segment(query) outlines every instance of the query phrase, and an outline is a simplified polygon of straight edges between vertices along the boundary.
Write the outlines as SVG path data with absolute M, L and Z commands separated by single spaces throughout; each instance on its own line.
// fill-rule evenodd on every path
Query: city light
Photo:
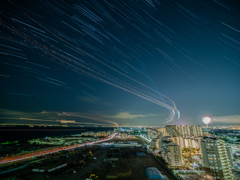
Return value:
M 34 158 L 33 157 L 43 156 L 48 154 L 52 154 L 60 151 L 64 151 L 69 150 L 86 146 L 92 145 L 96 143 L 100 143 L 105 141 L 110 140 L 115 137 L 117 133 L 113 133 L 108 137 L 104 139 L 90 142 L 84 143 L 82 144 L 72 145 L 64 147 L 60 147 L 49 150 L 46 149 L 42 150 L 41 151 L 41 152 L 29 154 L 30 155 L 24 155 L 16 157 L 12 157 L 5 159 L 0 160 L 0 164 L 4 164 L 12 162 L 18 162 L 22 160 Z

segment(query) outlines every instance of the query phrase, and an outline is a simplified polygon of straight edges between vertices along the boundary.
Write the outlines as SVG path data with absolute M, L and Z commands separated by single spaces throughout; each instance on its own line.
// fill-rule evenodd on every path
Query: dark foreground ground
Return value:
M 8 180 L 12 179 L 17 180 L 41 180 L 48 179 L 61 180 L 65 179 L 76 180 L 84 180 L 90 177 L 91 174 L 98 177 L 99 180 L 110 179 L 138 180 L 143 180 L 147 179 L 145 172 L 145 168 L 150 167 L 157 167 L 165 178 L 166 179 L 173 180 L 176 178 L 172 174 L 165 170 L 165 168 L 149 153 L 145 150 L 141 148 L 133 149 L 128 148 L 112 149 L 107 148 L 105 149 L 100 149 L 95 151 L 100 155 L 97 160 L 85 159 L 85 163 L 75 163 L 77 158 L 77 162 L 81 161 L 78 157 L 74 155 L 70 155 L 65 157 L 58 157 L 58 155 L 54 155 L 54 157 L 49 157 L 37 160 L 30 163 L 29 162 L 29 166 L 21 170 L 15 171 L 11 173 L 0 175 L 0 179 Z M 43 169 L 49 169 L 58 165 L 66 163 L 69 165 L 58 170 L 49 173 L 43 172 L 45 173 L 32 172 L 32 169 L 36 168 Z M 136 156 L 134 152 L 141 152 L 145 152 L 146 156 L 140 157 Z M 118 161 L 110 161 L 110 158 L 118 158 Z
M 152 154 L 147 152 L 147 150 L 143 148 L 132 148 L 134 147 L 115 148 L 111 147 L 105 148 L 97 146 L 92 146 L 79 149 L 75 149 L 74 151 L 67 151 L 50 155 L 36 159 L 30 162 L 23 162 L 12 166 L 16 167 L 28 164 L 28 166 L 23 169 L 12 172 L 6 174 L 0 175 L 0 179 L 7 180 L 46 180 L 50 179 L 55 180 L 84 180 L 88 178 L 92 175 L 92 179 L 104 180 L 105 179 L 133 180 L 146 180 L 145 168 L 150 167 L 156 167 L 162 174 L 166 180 L 174 180 L 176 179 L 162 164 L 158 162 Z M 68 165 L 52 172 L 46 172 L 50 169 L 63 164 L 67 164 Z M 144 152 L 146 156 L 142 156 L 140 157 L 135 155 L 135 152 Z M 38 172 L 32 172 L 33 169 L 42 169 L 46 171 L 42 173 Z M 6 167 L 4 168 L 0 167 L 0 172 L 9 169 L 13 167 Z
M 148 153 L 145 149 L 139 148 L 133 149 L 127 148 L 123 148 L 119 151 L 112 151 L 110 155 L 109 150 L 107 156 L 115 157 L 119 158 L 119 161 L 111 162 L 105 162 L 101 165 L 90 172 L 84 176 L 79 179 L 84 180 L 92 174 L 94 174 L 98 175 L 99 179 L 103 180 L 106 179 L 113 179 L 115 178 L 110 178 L 112 174 L 112 177 L 117 176 L 118 178 L 116 179 L 127 180 L 146 180 L 147 178 L 146 174 L 145 173 L 145 168 L 150 167 L 155 167 L 159 170 L 166 180 L 175 180 L 176 178 L 169 172 L 154 158 L 152 154 Z M 135 155 L 135 152 L 143 152 L 147 155 L 140 157 Z

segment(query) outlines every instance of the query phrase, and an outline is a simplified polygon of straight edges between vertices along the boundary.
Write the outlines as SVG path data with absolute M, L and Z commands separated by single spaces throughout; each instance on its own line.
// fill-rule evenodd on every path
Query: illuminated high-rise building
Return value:
M 191 125 L 190 128 L 190 136 L 195 136 L 193 137 L 197 136 L 196 127 L 197 126 Z
M 181 149 L 185 148 L 184 138 L 180 136 L 176 137 L 172 137 L 168 139 L 170 139 L 175 143 L 179 145 Z
M 180 130 L 179 131 L 182 136 L 185 136 L 184 131 L 184 126 L 182 125 L 180 125 Z
M 185 136 L 190 136 L 190 126 L 184 126 L 185 128 Z
M 196 126 L 197 132 L 198 137 L 199 136 L 203 136 L 202 128 L 200 126 Z
M 224 140 L 211 137 L 204 137 L 201 141 L 201 150 L 203 158 L 204 166 L 207 174 L 211 174 L 216 180 L 231 180 L 233 179 L 233 175 L 232 170 L 233 169 L 232 154 L 230 146 L 226 144 Z
M 180 146 L 175 143 L 171 140 L 170 141 L 166 140 L 162 140 L 161 143 L 161 153 L 163 160 L 164 158 L 166 162 L 171 166 L 182 166 L 182 157 L 181 150 Z
M 159 149 L 159 143 L 160 139 L 158 138 L 154 138 L 153 140 L 152 138 L 151 144 L 151 148 L 154 148 Z

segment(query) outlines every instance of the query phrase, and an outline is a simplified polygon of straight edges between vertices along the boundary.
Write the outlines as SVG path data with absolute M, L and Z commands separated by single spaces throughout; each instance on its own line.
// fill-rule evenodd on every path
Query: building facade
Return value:
M 196 126 L 191 125 L 190 128 L 190 136 L 195 136 L 193 137 L 197 136 L 196 127 Z
M 184 136 L 185 132 L 184 134 L 184 126 L 182 125 L 180 125 L 179 131 L 182 136 Z
M 185 128 L 185 136 L 189 137 L 190 135 L 190 126 L 184 126 Z
M 232 180 L 233 178 L 232 167 L 233 169 L 232 157 L 231 150 L 230 146 L 227 145 L 224 140 L 216 138 L 210 137 L 204 137 L 201 141 L 201 150 L 203 158 L 204 166 L 206 170 L 207 174 L 209 174 L 215 178 L 217 180 Z
M 200 149 L 200 146 L 201 138 L 191 138 L 187 137 L 185 138 L 181 136 L 169 136 L 167 137 L 161 138 L 167 140 L 171 140 L 179 146 L 181 150 L 184 148 L 193 148 Z
M 179 125 L 181 126 L 173 125 L 167 125 L 166 128 L 168 135 L 173 136 L 191 137 L 193 137 L 203 136 L 202 128 L 199 126 L 192 126 L 194 125 L 189 126 Z
M 153 140 L 152 138 L 151 144 L 151 148 L 154 148 L 159 149 L 159 143 L 160 139 L 158 138 L 154 138 Z
M 164 160 L 165 158 L 165 160 L 169 165 L 173 167 L 178 166 L 182 166 L 182 159 L 181 150 L 179 146 L 177 144 L 170 140 L 171 141 L 165 140 L 164 139 L 161 143 L 161 155 Z
M 202 128 L 200 126 L 196 126 L 197 132 L 197 136 L 203 136 Z

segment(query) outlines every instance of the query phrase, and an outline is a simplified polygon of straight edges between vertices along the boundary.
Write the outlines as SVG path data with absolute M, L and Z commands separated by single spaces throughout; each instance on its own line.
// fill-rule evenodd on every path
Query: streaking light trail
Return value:
M 98 143 L 99 143 L 110 140 L 115 137 L 117 133 L 113 133 L 108 137 L 104 139 L 96 141 L 84 143 L 84 144 L 73 145 L 59 148 L 54 148 L 50 150 L 45 149 L 40 152 L 28 154 L 29 155 L 24 155 L 12 157 L 8 157 L 4 159 L 0 160 L 0 164 L 5 164 L 9 163 L 16 162 L 24 160 L 29 159 L 40 156 L 44 156 L 45 155 L 54 153 L 62 151 L 69 150 L 86 146 L 92 145 Z
M 166 108 L 171 111 L 168 117 L 165 121 L 166 123 L 173 121 L 175 116 L 180 117 L 180 114 L 174 102 L 169 98 L 155 90 L 135 79 L 117 70 L 110 65 L 102 61 L 98 58 L 79 48 L 77 41 L 67 38 L 57 31 L 55 30 L 51 30 L 47 27 L 41 24 L 36 20 L 25 12 L 22 8 L 13 2 L 9 1 L 18 10 L 27 17 L 30 21 L 36 25 L 40 26 L 43 30 L 32 26 L 15 18 L 11 18 L 13 22 L 10 24 L 2 19 L 0 25 L 14 35 L 9 35 L 7 38 L 12 41 L 30 49 L 31 49 L 37 53 L 42 55 L 54 62 L 70 70 L 85 76 L 96 80 L 135 95 L 139 97 L 148 101 Z M 59 45 L 61 41 L 64 45 L 64 42 L 69 47 L 75 51 L 94 60 L 112 71 L 116 72 L 126 78 L 150 90 L 150 92 L 146 91 L 124 81 L 109 73 L 104 71 L 99 67 L 88 62 L 66 51 Z M 107 37 L 107 41 L 110 40 L 108 36 L 101 33 L 98 35 L 93 35 L 93 31 L 89 32 L 84 29 L 83 33 L 78 30 L 65 22 L 60 21 L 65 25 L 83 35 L 89 35 L 99 42 L 103 44 L 102 39 Z M 43 78 L 37 77 L 37 79 L 54 85 L 62 87 L 66 87 L 67 84 L 60 81 L 50 78 Z M 60 42 L 55 45 L 52 44 L 43 37 L 48 35 L 54 36 L 54 40 Z M 122 54 L 126 58 L 130 58 L 119 49 L 115 48 L 115 50 Z M 74 11 L 81 9 L 82 14 L 82 8 L 76 4 Z M 158 49 L 158 50 L 173 61 L 175 61 L 171 58 L 162 51 Z M 112 37 L 116 40 L 111 34 L 105 31 L 108 35 Z M 39 33 L 44 33 L 44 36 L 40 36 Z M 72 20 L 76 23 L 76 17 Z M 100 19 L 94 16 L 98 22 Z M 36 33 L 35 34 L 35 30 L 40 31 L 40 32 Z M 10 66 L 13 64 L 6 64 Z M 26 66 L 21 68 L 27 68 Z M 101 38 L 98 36 L 103 36 Z M 127 64 L 131 66 L 128 62 Z

